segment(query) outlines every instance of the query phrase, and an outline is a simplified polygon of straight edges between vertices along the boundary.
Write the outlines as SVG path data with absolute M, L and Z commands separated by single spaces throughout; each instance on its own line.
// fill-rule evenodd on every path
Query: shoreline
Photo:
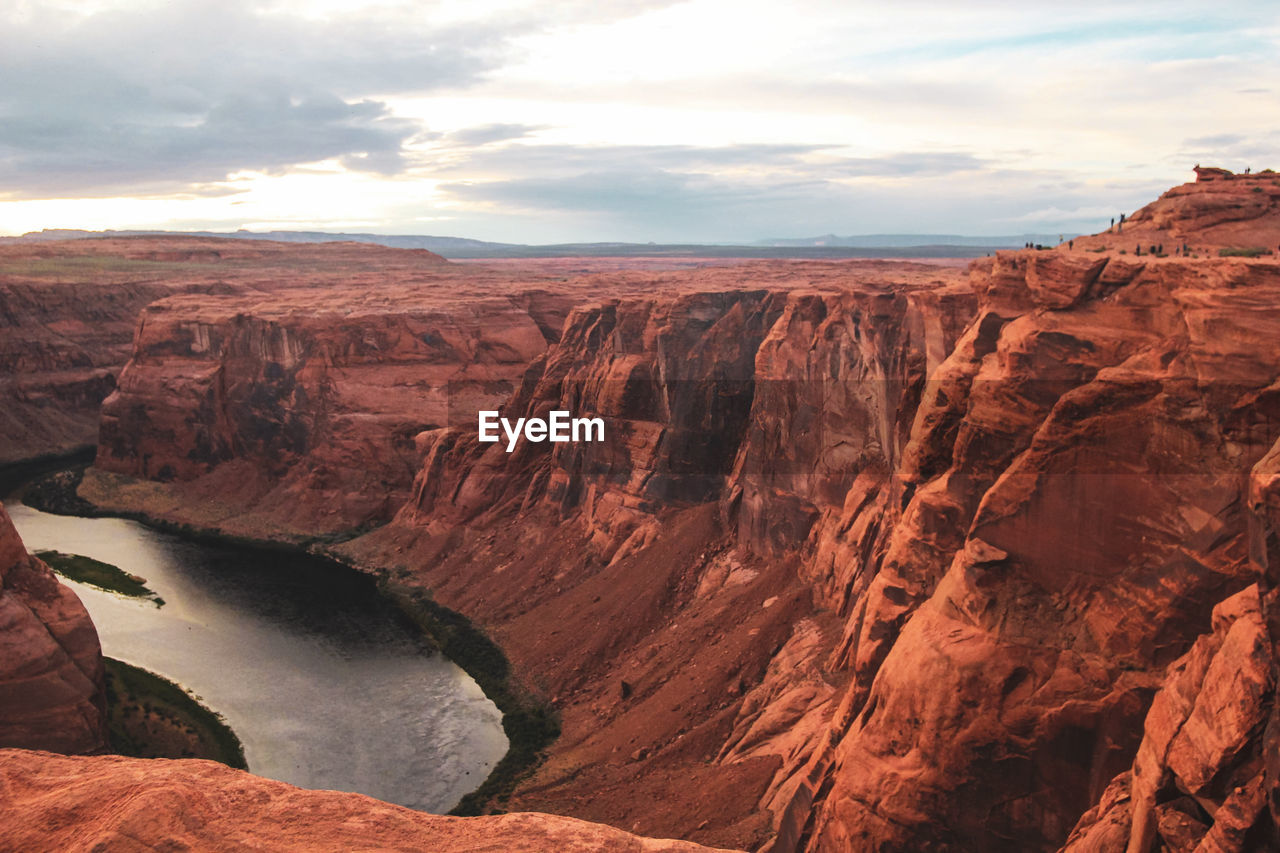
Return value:
M 469 816 L 501 812 L 500 804 L 545 758 L 545 751 L 560 735 L 559 715 L 550 704 L 517 682 L 505 652 L 467 617 L 434 601 L 427 590 L 393 580 L 389 568 L 349 560 L 327 549 L 335 542 L 323 536 L 292 542 L 227 534 L 217 529 L 155 517 L 138 510 L 109 510 L 80 497 L 77 488 L 92 459 L 81 449 L 73 454 L 47 457 L 0 468 L 0 492 L 7 496 L 19 493 L 25 504 L 49 514 L 93 518 L 123 518 L 192 542 L 253 550 L 303 554 L 373 579 L 378 592 L 410 621 L 431 646 L 469 675 L 502 714 L 502 726 L 509 743 L 507 751 L 477 788 L 464 796 L 448 815 Z M 31 469 L 25 481 L 14 485 L 17 476 L 11 469 Z
M 250 772 L 241 739 L 221 714 L 208 706 L 185 686 L 156 672 L 120 659 L 104 656 L 105 683 L 109 745 L 115 754 L 132 757 L 177 759 L 194 758 L 216 761 L 234 769 Z

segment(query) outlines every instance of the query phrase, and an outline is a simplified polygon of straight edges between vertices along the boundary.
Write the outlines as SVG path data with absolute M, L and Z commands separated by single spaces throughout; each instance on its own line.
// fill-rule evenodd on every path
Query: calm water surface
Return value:
M 445 812 L 483 780 L 508 748 L 499 712 L 469 676 L 440 654 L 431 655 L 401 615 L 378 595 L 370 578 L 315 558 L 190 542 L 122 519 L 89 519 L 49 515 L 10 498 L 4 503 L 29 550 L 50 549 L 90 556 L 142 576 L 166 604 L 123 597 L 70 581 L 96 624 L 105 654 L 157 672 L 198 694 L 206 705 L 222 714 L 243 743 L 252 772 L 304 787 L 360 792 L 387 801 L 431 812 Z

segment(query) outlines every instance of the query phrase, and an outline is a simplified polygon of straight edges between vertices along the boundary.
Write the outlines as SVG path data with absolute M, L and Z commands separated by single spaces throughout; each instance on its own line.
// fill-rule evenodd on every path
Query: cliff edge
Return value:
M 0 747 L 19 747 L 67 753 L 90 753 L 107 749 L 103 661 L 97 633 L 88 614 L 73 591 L 59 581 L 47 564 L 28 554 L 6 511 L 0 504 Z

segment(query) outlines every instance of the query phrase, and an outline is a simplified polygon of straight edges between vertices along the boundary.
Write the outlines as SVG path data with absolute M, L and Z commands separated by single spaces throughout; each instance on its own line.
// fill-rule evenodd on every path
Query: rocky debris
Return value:
M 112 756 L 70 758 L 40 752 L 0 749 L 0 847 L 10 850 L 171 849 L 288 851 L 325 849 L 422 851 L 437 853 L 565 853 L 609 850 L 621 853 L 695 853 L 712 849 L 688 842 L 639 837 L 613 828 L 555 815 L 519 813 L 473 818 L 451 818 L 417 812 L 352 793 L 303 790 L 207 761 L 123 758 Z
M 102 655 L 96 631 L 80 600 L 43 562 L 28 554 L 6 511 L 0 504 L 0 747 L 19 747 L 69 753 L 97 752 L 107 748 Z

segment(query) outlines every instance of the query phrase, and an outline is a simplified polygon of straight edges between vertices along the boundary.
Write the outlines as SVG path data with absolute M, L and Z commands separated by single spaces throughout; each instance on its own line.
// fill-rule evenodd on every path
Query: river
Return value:
M 40 512 L 11 497 L 4 503 L 29 551 L 48 549 L 90 556 L 141 576 L 165 602 L 163 607 L 70 581 L 97 626 L 104 653 L 162 675 L 196 693 L 208 707 L 222 714 L 241 740 L 251 772 L 307 788 L 353 791 L 420 810 L 443 813 L 481 783 L 508 748 L 499 711 L 467 674 L 442 655 L 430 653 L 410 625 L 376 590 L 371 578 L 311 556 L 192 542 L 123 519 L 64 517 Z

